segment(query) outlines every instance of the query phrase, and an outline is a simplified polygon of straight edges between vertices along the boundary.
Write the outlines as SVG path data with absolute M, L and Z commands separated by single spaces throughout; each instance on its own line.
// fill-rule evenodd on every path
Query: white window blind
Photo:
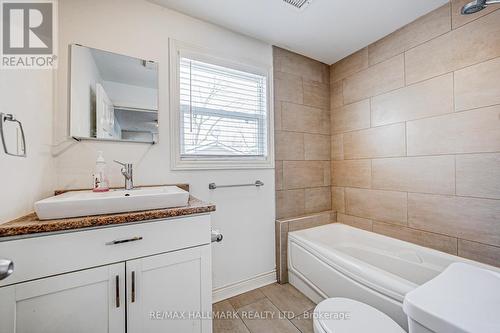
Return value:
M 267 90 L 267 77 L 207 63 L 184 57 L 180 57 L 180 148 L 181 158 L 220 157 L 228 157 L 265 158 L 267 154 L 267 119 L 268 115 Z

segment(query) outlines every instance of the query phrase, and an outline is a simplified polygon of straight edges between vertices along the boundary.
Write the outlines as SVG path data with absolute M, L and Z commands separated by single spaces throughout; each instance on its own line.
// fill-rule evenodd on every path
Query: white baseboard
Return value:
M 215 303 L 229 298 L 264 286 L 276 282 L 276 272 L 275 270 L 265 273 L 260 274 L 251 278 L 244 280 L 228 285 L 214 289 L 212 293 L 212 302 Z

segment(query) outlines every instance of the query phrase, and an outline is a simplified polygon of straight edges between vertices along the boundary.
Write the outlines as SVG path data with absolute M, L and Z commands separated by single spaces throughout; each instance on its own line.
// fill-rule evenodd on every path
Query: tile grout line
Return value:
M 406 62 L 407 52 L 406 50 L 402 53 L 403 55 L 403 69 L 404 83 L 404 87 L 400 89 L 403 89 L 409 86 L 407 81 L 406 66 Z
M 464 27 L 485 17 L 492 14 L 498 10 L 498 9 L 486 14 L 476 18 L 458 27 L 454 28 L 453 27 L 453 10 L 450 1 L 450 9 L 451 13 L 450 20 L 450 30 L 449 30 L 424 41 L 413 46 L 403 51 L 404 52 L 410 51 L 437 39 L 453 32 L 454 31 Z M 391 58 L 386 58 L 388 59 L 375 63 L 377 64 L 381 63 Z M 389 37 L 392 33 L 388 35 Z M 383 37 L 384 38 L 388 36 Z
M 458 152 L 442 153 L 434 154 L 436 153 L 431 153 L 423 155 L 411 155 L 405 156 L 401 155 L 393 156 L 378 156 L 363 157 L 351 158 L 340 160 L 335 160 L 336 162 L 345 161 L 355 161 L 359 160 L 378 159 L 386 159 L 409 158 L 424 158 L 444 156 L 454 156 L 471 155 L 492 154 L 496 154 L 500 153 L 500 150 L 496 150 L 494 151 L 488 151 L 466 152 Z
M 454 188 L 454 195 L 457 196 L 457 155 L 454 155 Z
M 296 324 L 295 326 L 294 322 L 291 320 L 295 319 L 296 319 L 300 320 L 297 318 L 301 315 L 298 315 L 296 316 L 290 320 L 289 320 L 294 327 L 296 327 L 298 331 L 302 333 L 306 333 L 307 332 L 303 332 Z M 307 312 L 308 312 L 315 309 L 315 307 L 314 307 L 310 309 L 304 312 L 304 313 Z
M 368 220 L 372 221 L 374 223 L 378 223 L 388 225 L 392 227 L 396 227 L 409 229 L 413 231 L 440 236 L 446 237 L 454 240 L 456 239 L 460 239 L 460 238 L 446 234 L 442 233 L 439 233 L 422 229 L 418 229 L 414 227 L 397 223 L 378 220 L 371 218 L 362 217 L 354 215 L 344 214 L 345 215 Z M 472 240 L 464 239 L 462 240 L 464 240 L 477 243 L 484 245 L 495 247 L 497 247 L 497 246 Z M 412 243 L 414 242 L 409 242 Z
M 373 159 L 370 159 L 370 189 L 373 189 L 374 185 L 373 168 Z
M 283 128 L 283 103 L 285 103 L 281 100 L 279 101 L 280 105 L 280 110 L 279 108 L 280 116 L 280 120 L 279 118 L 280 126 L 280 130 L 284 129 Z
M 500 56 L 495 56 L 491 57 L 488 57 L 479 61 L 463 67 L 459 67 L 452 70 L 450 70 L 446 72 L 437 74 L 427 78 L 415 81 L 409 84 L 409 86 L 421 83 L 431 79 L 435 79 L 436 78 L 444 75 L 449 74 L 473 67 L 490 61 L 495 60 L 500 57 Z
M 284 315 L 285 313 L 274 303 L 272 301 L 268 296 L 263 293 L 265 297 L 265 299 L 271 303 L 278 311 L 279 312 Z M 284 317 L 284 321 L 285 320 L 288 322 L 300 332 L 302 333 L 299 328 L 295 326 L 291 320 L 286 317 Z M 297 316 L 296 316 L 290 319 L 293 319 L 299 316 L 298 314 Z M 263 333 L 261 332 L 250 332 L 253 333 Z M 262 292 L 260 289 L 262 288 L 260 288 L 258 289 Z M 252 303 L 253 304 L 257 302 Z
M 278 311 L 284 314 L 284 310 L 283 312 L 275 303 L 273 303 L 271 299 L 264 294 L 265 298 L 274 306 L 278 309 Z M 293 317 L 290 319 L 294 319 L 298 317 L 306 312 L 307 312 L 315 308 L 316 305 L 315 304 L 312 308 L 308 309 L 302 313 L 298 314 L 297 314 Z M 306 296 L 299 291 L 301 295 L 302 295 L 308 299 L 309 300 Z M 291 320 L 287 318 L 285 319 L 291 322 Z M 250 303 L 252 304 L 256 303 L 255 301 L 254 303 Z M 261 289 L 260 287 L 259 290 Z
M 238 320 L 242 323 L 249 333 L 253 333 L 242 318 L 240 317 L 239 312 L 238 314 L 239 309 L 236 309 L 229 301 L 229 304 L 231 307 L 236 313 Z M 227 298 L 226 300 L 221 301 L 219 302 L 227 301 Z M 254 302 L 255 303 L 250 303 L 252 304 L 256 303 Z M 216 333 L 215 331 L 214 333 Z
M 449 4 L 450 20 L 449 22 L 450 26 L 450 30 L 448 31 L 452 31 L 454 30 L 453 27 L 453 20 L 454 22 L 453 18 L 454 14 L 453 16 L 453 0 L 449 0 Z
M 482 242 L 475 240 L 471 240 L 463 238 L 457 237 L 456 237 L 459 242 L 460 240 L 474 243 L 479 244 L 483 246 L 492 247 L 498 249 L 500 249 L 500 246 L 490 244 Z
M 453 28 L 453 10 L 450 2 L 450 30 L 426 40 L 409 48 L 405 49 L 401 52 L 396 55 L 389 57 L 388 58 L 372 64 L 368 63 L 368 67 L 359 70 L 355 72 L 351 73 L 345 77 L 333 82 L 335 83 L 339 81 L 343 80 L 368 69 L 379 64 L 391 59 L 396 56 L 401 54 L 405 54 L 410 51 L 432 41 L 461 28 L 495 13 L 498 9 L 479 17 L 464 24 L 458 27 Z M 343 60 L 346 59 L 356 53 L 356 52 L 346 56 L 330 66 L 333 66 Z M 427 80 L 433 78 L 433 77 L 427 79 L 409 84 L 410 85 Z M 368 49 L 370 45 L 374 45 L 377 41 L 367 46 Z M 391 35 L 392 33 L 380 39 L 380 40 Z M 464 67 L 465 68 L 475 65 L 475 64 Z M 443 74 L 450 73 L 448 72 Z M 368 56 L 369 59 L 369 53 Z
M 450 112 L 427 116 L 415 118 L 408 119 L 396 122 L 385 123 L 374 126 L 371 123 L 371 128 L 377 128 L 401 123 L 406 122 L 423 120 L 432 118 L 448 116 L 454 114 L 461 112 L 465 112 L 483 109 L 500 105 L 500 103 L 496 103 L 492 104 L 469 108 L 461 110 L 456 110 L 455 99 L 453 95 L 453 111 Z M 399 90 L 405 89 L 432 80 L 449 75 L 453 75 L 453 82 L 454 80 L 455 72 L 460 71 L 458 70 L 450 72 L 440 75 L 403 87 L 381 94 L 365 98 L 359 101 L 348 104 L 342 107 L 337 108 L 335 109 L 340 109 L 346 106 L 349 106 L 353 104 L 359 103 L 368 99 L 372 99 L 387 94 L 393 93 Z M 358 129 L 354 129 L 345 131 L 337 131 L 332 134 L 339 134 L 357 132 L 369 129 L 370 128 L 362 128 Z M 453 94 L 455 94 L 454 89 L 454 81 L 453 84 Z M 497 57 L 491 60 L 495 60 L 500 57 Z
M 484 15 L 480 16 L 457 27 L 453 28 L 453 16 L 452 19 L 452 31 L 455 30 L 459 29 L 479 20 L 485 17 L 494 13 L 498 10 L 500 10 L 500 9 L 496 9 L 491 12 Z
M 243 319 L 242 319 L 238 313 L 237 314 L 238 318 L 243 324 L 245 326 L 249 333 L 254 333 L 250 328 L 250 326 L 249 328 Z M 237 312 L 239 311 L 235 309 L 236 313 Z M 234 307 L 233 308 L 234 310 Z
M 406 88 L 423 83 L 430 80 L 435 79 L 439 77 L 451 74 L 455 72 L 463 70 L 472 67 L 500 58 L 500 56 L 496 56 L 485 59 L 466 66 L 457 68 L 449 71 L 433 75 L 424 79 L 419 80 L 409 83 L 407 82 L 401 87 L 382 92 L 377 94 L 365 97 L 358 100 L 353 101 L 343 105 L 348 105 L 356 103 L 362 101 L 366 99 L 380 96 L 395 92 L 395 91 Z M 406 66 L 406 55 L 407 51 L 403 51 L 396 56 L 404 55 L 405 62 Z M 406 82 L 406 67 L 404 70 L 405 80 Z M 339 107 L 334 109 L 341 108 Z
M 247 329 L 249 333 L 260 333 L 258 332 L 254 332 L 246 323 L 243 319 L 241 319 L 244 325 Z
M 408 150 L 409 152 L 408 145 L 408 127 L 408 123 L 409 122 L 405 121 L 404 126 L 405 133 L 404 137 L 405 143 L 405 157 L 408 157 Z
M 453 30 L 450 25 L 450 30 L 443 32 L 432 37 L 424 41 L 418 43 L 412 46 L 407 48 L 403 48 L 402 54 L 403 53 L 409 51 L 425 44 L 429 42 L 445 35 L 453 31 Z M 381 40 L 392 35 L 394 33 L 408 26 L 412 23 L 416 21 L 416 20 L 415 20 L 393 32 L 388 35 L 385 36 L 369 45 L 370 46 L 375 44 Z M 369 67 L 371 67 L 384 62 L 392 58 L 394 56 L 389 56 L 388 58 L 384 58 L 372 64 L 369 64 Z M 435 9 L 434 11 L 438 10 L 439 9 Z M 451 21 L 451 16 L 450 18 L 450 23 Z M 431 12 L 427 13 L 430 14 Z M 423 15 L 426 16 L 427 14 Z M 346 56 L 349 57 L 350 55 Z M 450 6 L 451 8 L 451 3 Z M 421 18 L 424 16 L 420 17 Z M 418 20 L 419 18 L 416 19 Z
M 344 197 L 344 207 L 345 215 L 349 215 L 348 212 L 349 211 L 348 207 L 347 192 L 346 187 L 343 187 Z
M 424 229 L 420 229 L 413 227 L 409 225 L 408 226 L 397 223 L 378 220 L 371 218 L 363 217 L 351 214 L 343 214 L 345 215 L 363 219 L 369 220 L 374 222 L 388 225 L 394 227 L 400 227 L 409 229 L 415 231 L 439 236 L 443 236 L 449 238 L 453 240 L 457 240 L 457 242 L 461 240 L 478 244 L 489 247 L 497 248 L 500 249 L 500 246 L 495 245 L 475 240 L 468 239 L 455 236 L 447 234 L 437 232 Z M 413 242 L 409 243 L 417 244 Z M 347 224 L 346 222 L 342 224 Z M 337 222 L 340 223 L 342 222 Z
M 452 77 L 452 100 L 453 112 L 457 112 L 456 99 L 456 88 L 455 83 L 456 85 L 455 76 L 455 71 L 451 73 Z
M 409 192 L 406 192 L 406 226 L 409 227 L 410 227 L 409 218 Z

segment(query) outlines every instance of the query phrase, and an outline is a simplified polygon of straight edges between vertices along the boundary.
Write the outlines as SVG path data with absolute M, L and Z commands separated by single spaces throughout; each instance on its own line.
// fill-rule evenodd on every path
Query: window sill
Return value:
M 173 160 L 171 168 L 173 170 L 225 170 L 260 169 L 274 169 L 274 160 L 250 160 L 238 159 L 234 160 L 222 159 L 183 159 Z

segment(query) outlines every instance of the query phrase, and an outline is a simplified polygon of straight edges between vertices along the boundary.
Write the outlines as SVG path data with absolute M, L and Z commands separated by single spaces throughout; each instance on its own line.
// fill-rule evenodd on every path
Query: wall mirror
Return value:
M 74 44 L 71 48 L 70 85 L 70 135 L 77 140 L 85 139 L 115 141 L 154 143 L 158 142 L 158 63 L 151 61 L 127 56 Z

